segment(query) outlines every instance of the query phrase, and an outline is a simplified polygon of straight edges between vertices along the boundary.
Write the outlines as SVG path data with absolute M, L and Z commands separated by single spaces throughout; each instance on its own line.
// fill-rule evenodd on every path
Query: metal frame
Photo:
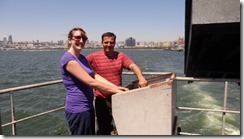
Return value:
M 2 126 L 0 126 L 0 135 L 4 134 L 2 132 Z M 1 118 L 1 108 L 0 111 L 0 125 L 2 125 Z
M 56 80 L 54 81 L 46 82 L 23 86 L 11 88 L 0 90 L 0 95 L 7 93 L 9 94 L 10 99 L 11 119 L 13 121 L 3 124 L 1 122 L 1 112 L 0 115 L 0 126 L 1 124 L 0 130 L 0 134 L 4 134 L 2 132 L 2 127 L 8 126 L 11 125 L 12 127 L 12 135 L 16 135 L 16 124 L 39 116 L 64 109 L 64 105 L 58 108 L 53 109 L 37 114 L 31 116 L 16 120 L 15 115 L 15 109 L 14 104 L 13 93 L 21 90 L 25 90 L 39 87 L 52 85 L 62 83 L 62 80 Z M 240 111 L 234 111 L 226 110 L 227 102 L 227 92 L 228 82 L 235 82 L 240 83 L 240 79 L 216 79 L 202 78 L 182 77 L 176 77 L 175 76 L 174 81 L 191 81 L 191 82 L 195 81 L 214 82 L 223 82 L 225 83 L 224 90 L 224 101 L 223 110 L 207 109 L 200 108 L 180 107 L 176 106 L 177 111 L 178 110 L 189 110 L 204 111 L 217 112 L 221 112 L 222 114 L 222 135 L 224 135 L 225 121 L 225 117 L 226 113 L 240 114 Z M 144 75 L 165 75 L 170 73 L 172 72 L 143 72 Z M 180 135 L 198 135 L 200 134 L 181 132 L 177 133 Z M 132 72 L 123 72 L 123 75 L 134 75 L 134 73 Z M 176 92 L 176 90 L 177 85 L 175 82 L 173 86 Z

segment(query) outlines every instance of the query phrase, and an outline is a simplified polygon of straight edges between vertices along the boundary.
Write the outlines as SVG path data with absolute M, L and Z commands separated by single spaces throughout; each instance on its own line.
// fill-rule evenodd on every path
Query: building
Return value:
M 13 42 L 12 35 L 9 35 L 8 38 L 8 44 L 13 44 Z
M 130 37 L 126 39 L 125 40 L 125 46 L 127 47 L 131 47 L 131 48 L 136 46 L 136 40 L 134 38 Z
M 3 38 L 3 41 L 6 45 L 7 41 L 7 37 L 5 35 Z

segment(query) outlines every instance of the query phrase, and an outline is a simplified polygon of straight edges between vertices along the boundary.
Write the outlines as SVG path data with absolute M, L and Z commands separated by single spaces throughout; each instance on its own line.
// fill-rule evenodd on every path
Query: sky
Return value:
M 40 42 L 49 41 L 67 40 L 67 35 L 70 30 L 75 27 L 80 27 L 84 29 L 88 36 L 89 40 L 97 41 L 101 41 L 101 35 L 105 32 L 111 32 L 115 33 L 117 37 L 117 41 L 123 41 L 127 38 L 132 37 L 136 39 L 136 41 L 171 41 L 176 40 L 180 37 L 184 37 L 185 0 L 0 0 L 0 40 L 3 40 L 4 36 L 12 35 L 13 41 L 34 41 L 39 40 Z

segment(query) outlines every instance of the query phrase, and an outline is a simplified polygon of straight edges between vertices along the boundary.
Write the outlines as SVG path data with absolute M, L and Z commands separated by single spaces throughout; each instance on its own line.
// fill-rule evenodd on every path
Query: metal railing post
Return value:
M 3 135 L 2 131 L 2 127 L 1 116 L 1 108 L 0 111 L 0 135 Z
M 223 102 L 224 102 L 223 106 L 223 110 L 226 110 L 227 100 L 227 95 L 228 83 L 229 82 L 225 81 L 224 90 L 224 98 Z M 224 128 L 225 130 L 225 118 L 226 112 L 223 112 L 222 115 L 222 135 L 226 134 L 225 133 Z
M 11 116 L 12 122 L 16 121 L 15 120 L 15 112 L 14 101 L 13 96 L 13 92 L 12 90 L 9 94 L 10 98 L 10 104 L 11 108 L 10 106 L 11 112 Z M 14 123 L 12 125 L 12 135 L 16 135 L 16 123 Z

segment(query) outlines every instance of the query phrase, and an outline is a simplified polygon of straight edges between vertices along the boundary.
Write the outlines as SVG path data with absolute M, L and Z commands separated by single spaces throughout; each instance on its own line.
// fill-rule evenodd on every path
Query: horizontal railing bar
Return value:
M 142 72 L 143 75 L 167 75 L 173 73 L 171 72 Z M 135 73 L 133 72 L 122 72 L 123 75 L 132 75 Z
M 202 134 L 197 134 L 184 132 L 179 132 L 180 135 L 200 135 Z
M 62 83 L 62 80 L 53 80 L 55 81 L 50 81 L 41 83 L 31 84 L 32 85 L 27 85 L 16 87 L 4 89 L 0 90 L 0 94 L 12 92 L 10 91 L 18 91 L 32 88 L 44 86 L 55 84 L 60 83 Z M 171 74 L 171 72 L 143 72 L 144 75 L 164 75 Z M 130 75 L 134 74 L 134 72 L 123 72 L 124 75 Z
M 54 80 L 56 81 L 51 81 L 47 82 L 39 83 L 28 85 L 27 85 L 16 87 L 6 89 L 0 90 L 0 94 L 12 92 L 10 91 L 18 91 L 32 88 L 44 86 L 55 84 L 60 83 L 62 83 L 62 80 Z
M 53 112 L 63 109 L 64 109 L 64 105 L 63 107 L 58 108 L 47 111 L 37 114 L 27 117 L 17 120 L 13 121 L 12 122 L 3 124 L 2 127 L 4 127 L 12 124 L 17 123 L 28 120 L 29 119 L 30 119 L 40 116 Z
M 204 111 L 217 112 L 224 112 L 229 113 L 240 114 L 240 111 L 234 111 L 226 110 L 222 110 L 208 109 L 198 108 L 184 107 L 175 107 L 179 110 L 191 110 Z
M 182 81 L 197 81 L 212 82 L 226 82 L 224 81 L 233 82 L 240 82 L 240 79 L 228 79 L 224 78 L 226 79 L 222 78 L 202 78 L 186 77 L 178 77 L 178 76 L 173 80 Z M 144 76 L 145 75 L 165 75 L 173 73 L 171 72 L 142 72 Z M 134 74 L 134 72 L 123 72 L 123 75 L 130 75 Z
M 18 91 L 22 90 L 27 89 L 38 87 L 50 85 L 60 83 L 62 83 L 62 80 L 54 80 L 56 81 L 52 81 L 40 83 L 35 84 L 27 85 L 16 87 L 5 89 L 0 90 L 0 94 L 5 93 L 7 93 L 11 91 Z M 233 82 L 240 82 L 240 80 L 238 79 L 227 79 L 215 78 L 211 79 L 207 78 L 200 78 L 184 77 L 176 77 L 175 80 L 182 81 L 198 81 L 215 82 L 222 82 L 226 81 Z M 143 72 L 144 75 L 165 75 L 170 74 L 173 72 Z M 134 72 L 123 72 L 123 75 L 130 75 L 134 74 Z
M 224 81 L 233 82 L 240 82 L 240 79 L 230 79 L 216 78 L 200 78 L 186 77 L 177 77 L 173 80 L 182 81 L 196 81 L 211 82 L 226 82 Z

